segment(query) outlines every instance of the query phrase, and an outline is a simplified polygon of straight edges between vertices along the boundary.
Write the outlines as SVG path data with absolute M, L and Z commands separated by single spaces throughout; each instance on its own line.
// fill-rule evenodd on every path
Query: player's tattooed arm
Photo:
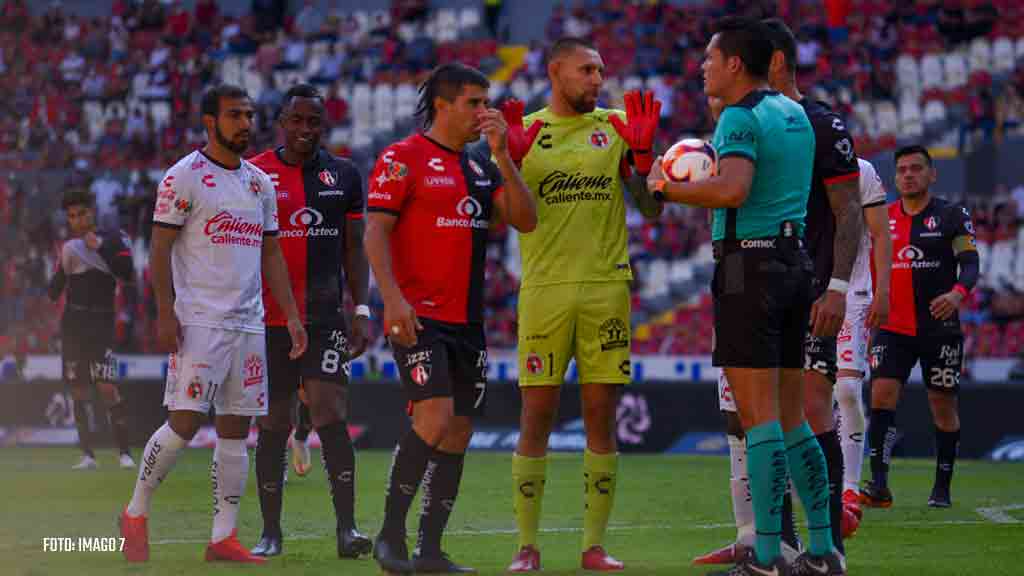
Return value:
M 831 277 L 840 280 L 849 281 L 856 261 L 861 239 L 864 233 L 864 223 L 862 210 L 859 197 L 859 182 L 857 177 L 843 179 L 826 185 L 826 190 L 836 221 L 836 228 L 833 249 L 834 260 Z
M 640 175 L 635 172 L 623 179 L 626 188 L 632 196 L 639 210 L 644 217 L 648 219 L 654 219 L 659 217 L 663 212 L 664 208 L 664 204 L 654 199 L 652 191 L 647 188 L 646 177 Z

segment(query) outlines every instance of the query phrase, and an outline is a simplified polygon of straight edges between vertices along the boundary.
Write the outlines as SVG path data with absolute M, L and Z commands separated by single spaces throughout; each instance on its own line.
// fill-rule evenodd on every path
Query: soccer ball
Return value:
M 704 140 L 691 138 L 681 140 L 669 148 L 662 158 L 662 169 L 667 180 L 675 182 L 696 182 L 703 181 L 717 173 L 717 153 L 712 145 Z

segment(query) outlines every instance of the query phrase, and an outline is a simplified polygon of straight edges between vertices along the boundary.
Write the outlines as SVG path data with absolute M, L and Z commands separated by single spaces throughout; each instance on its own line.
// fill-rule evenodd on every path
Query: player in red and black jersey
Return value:
M 435 69 L 421 87 L 418 114 L 424 118 L 424 130 L 388 147 L 379 158 L 369 183 L 366 249 L 384 300 L 384 323 L 411 407 L 412 428 L 396 447 L 387 492 L 384 523 L 375 543 L 374 556 L 385 571 L 443 573 L 473 571 L 453 563 L 441 550 L 441 537 L 456 498 L 466 449 L 472 434 L 471 416 L 482 411 L 486 394 L 487 353 L 483 330 L 483 291 L 486 242 L 491 219 L 500 218 L 519 231 L 530 232 L 536 225 L 536 206 L 508 152 L 508 127 L 499 111 L 487 107 L 488 80 L 478 70 L 459 64 L 446 64 Z M 405 542 L 405 517 L 422 480 L 424 494 L 417 551 L 410 563 Z M 486 137 L 494 158 L 466 148 L 482 134 Z
M 888 469 L 895 436 L 894 417 L 902 383 L 907 380 L 914 365 L 920 361 L 936 431 L 937 461 L 935 481 L 928 503 L 935 508 L 951 506 L 950 487 L 960 436 L 958 409 L 959 382 L 963 359 L 963 339 L 957 308 L 978 281 L 980 264 L 971 216 L 965 207 L 931 196 L 929 188 L 935 181 L 936 173 L 927 149 L 920 146 L 909 146 L 896 151 L 896 186 L 901 198 L 888 207 L 893 257 L 890 298 L 890 315 L 872 343 L 870 361 L 872 369 L 871 416 L 869 434 L 872 476 L 862 492 L 862 504 L 875 507 L 890 507 L 893 496 L 888 487 Z
M 281 516 L 284 460 L 297 388 L 301 385 L 309 406 L 312 424 L 319 434 L 337 520 L 337 549 L 340 557 L 355 557 L 370 552 L 371 541 L 356 530 L 354 519 L 354 451 L 347 427 L 349 361 L 363 353 L 367 344 L 368 302 L 368 266 L 362 246 L 364 201 L 361 177 L 352 161 L 335 157 L 319 146 L 326 122 L 323 98 L 313 85 L 299 84 L 286 91 L 279 120 L 285 136 L 285 145 L 256 156 L 250 161 L 270 176 L 277 194 L 279 241 L 288 267 L 290 282 L 300 315 L 310 337 L 310 347 L 302 357 L 291 360 L 287 318 L 264 284 L 270 405 L 267 416 L 259 418 L 260 431 L 255 460 L 264 530 L 259 543 L 251 550 L 254 555 L 271 556 L 282 553 Z M 342 268 L 355 306 L 351 332 L 347 329 L 342 308 Z
M 49 297 L 56 301 L 66 289 L 67 293 L 61 324 L 63 377 L 74 399 L 74 415 L 83 457 L 73 468 L 77 470 L 97 468 L 93 446 L 88 406 L 94 390 L 98 393 L 109 414 L 112 433 L 120 451 L 119 465 L 123 468 L 134 468 L 135 464 L 129 453 L 126 407 L 114 382 L 116 366 L 112 353 L 115 319 L 115 294 L 117 282 L 130 283 L 134 277 L 132 261 L 126 238 L 120 231 L 98 231 L 95 222 L 95 199 L 91 192 L 81 190 L 69 190 L 62 200 L 72 238 L 63 244 L 58 268 L 49 285 Z

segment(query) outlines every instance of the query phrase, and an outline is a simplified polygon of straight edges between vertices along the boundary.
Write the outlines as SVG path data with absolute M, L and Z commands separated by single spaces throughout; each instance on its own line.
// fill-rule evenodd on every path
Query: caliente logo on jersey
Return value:
M 261 223 L 250 222 L 243 218 L 234 215 L 225 210 L 208 219 L 204 228 L 204 233 L 210 237 L 212 243 L 218 245 L 224 244 L 251 247 L 261 247 L 262 241 L 263 227 Z

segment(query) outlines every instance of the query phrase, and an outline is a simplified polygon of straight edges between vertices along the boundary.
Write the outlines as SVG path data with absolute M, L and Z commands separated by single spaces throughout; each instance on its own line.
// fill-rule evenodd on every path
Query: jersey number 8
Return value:
M 328 374 L 336 374 L 340 366 L 344 371 L 347 377 L 350 375 L 350 366 L 347 362 L 343 364 L 341 362 L 341 354 L 337 351 L 333 349 L 327 349 L 323 351 L 321 366 L 321 371 Z

